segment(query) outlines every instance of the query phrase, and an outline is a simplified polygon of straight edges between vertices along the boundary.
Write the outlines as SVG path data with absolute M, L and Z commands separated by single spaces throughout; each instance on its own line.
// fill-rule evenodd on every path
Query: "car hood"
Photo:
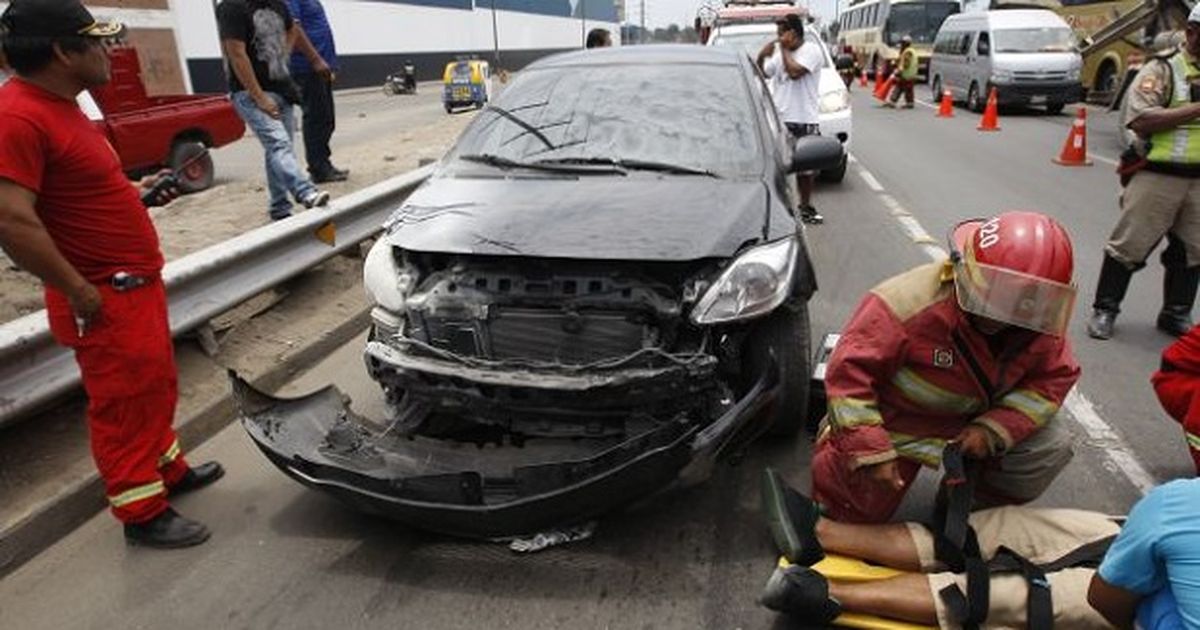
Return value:
M 716 180 L 698 176 L 656 177 L 634 172 L 628 176 L 582 176 L 578 178 L 484 178 L 435 177 L 418 190 L 388 219 L 386 237 L 392 245 L 408 250 L 443 253 L 589 259 L 679 261 L 733 256 L 743 244 L 764 239 L 767 208 L 766 187 L 759 181 Z M 785 215 L 771 220 L 776 232 L 791 218 Z

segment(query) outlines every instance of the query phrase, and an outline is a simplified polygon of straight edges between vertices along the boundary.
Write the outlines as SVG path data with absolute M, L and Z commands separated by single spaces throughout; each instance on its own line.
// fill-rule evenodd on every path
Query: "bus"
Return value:
M 1080 41 L 1080 51 L 1083 57 L 1082 82 L 1089 93 L 1089 100 L 1105 101 L 1115 94 L 1131 65 L 1139 64 L 1145 57 L 1143 46 L 1146 36 L 1159 32 L 1181 29 L 1186 22 L 1187 8 L 1181 3 L 1164 0 L 1062 0 L 1056 11 L 1072 28 Z
M 943 21 L 949 16 L 958 13 L 961 8 L 959 0 L 865 0 L 853 4 L 837 18 L 839 47 L 849 47 L 858 64 L 872 72 L 889 73 L 898 59 L 900 39 L 906 35 L 911 37 L 918 57 L 921 81 L 928 79 L 928 65 L 934 38 Z

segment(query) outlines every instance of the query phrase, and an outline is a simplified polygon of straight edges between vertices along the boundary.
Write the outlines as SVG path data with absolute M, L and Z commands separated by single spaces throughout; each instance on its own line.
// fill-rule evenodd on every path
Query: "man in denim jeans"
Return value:
M 318 190 L 301 168 L 295 153 L 293 138 L 295 129 L 294 106 L 299 100 L 298 90 L 289 73 L 289 57 L 299 35 L 299 29 L 283 0 L 222 0 L 217 9 L 218 26 L 224 54 L 228 65 L 231 96 L 235 109 L 263 144 L 270 197 L 269 215 L 274 221 L 291 216 L 292 203 L 288 195 L 307 208 L 327 205 L 330 193 Z M 304 47 L 314 58 L 309 59 L 315 67 L 328 66 L 311 47 Z

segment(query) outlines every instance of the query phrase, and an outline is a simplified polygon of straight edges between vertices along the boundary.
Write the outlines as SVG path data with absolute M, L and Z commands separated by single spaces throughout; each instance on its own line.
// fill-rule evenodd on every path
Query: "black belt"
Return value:
M 1143 170 L 1160 174 L 1189 178 L 1200 178 L 1200 165 L 1185 165 L 1170 163 L 1148 161 Z
M 143 276 L 131 274 L 127 272 L 122 271 L 114 274 L 109 280 L 110 286 L 117 291 L 122 292 L 127 291 L 148 285 L 157 280 L 156 276 Z

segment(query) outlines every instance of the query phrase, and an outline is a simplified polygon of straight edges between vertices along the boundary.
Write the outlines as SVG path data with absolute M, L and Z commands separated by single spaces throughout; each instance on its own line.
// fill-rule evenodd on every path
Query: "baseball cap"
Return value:
M 98 22 L 79 0 L 13 0 L 0 18 L 0 29 L 10 35 L 21 37 L 65 37 L 78 36 L 102 38 L 118 37 L 123 34 L 125 26 L 118 22 Z

